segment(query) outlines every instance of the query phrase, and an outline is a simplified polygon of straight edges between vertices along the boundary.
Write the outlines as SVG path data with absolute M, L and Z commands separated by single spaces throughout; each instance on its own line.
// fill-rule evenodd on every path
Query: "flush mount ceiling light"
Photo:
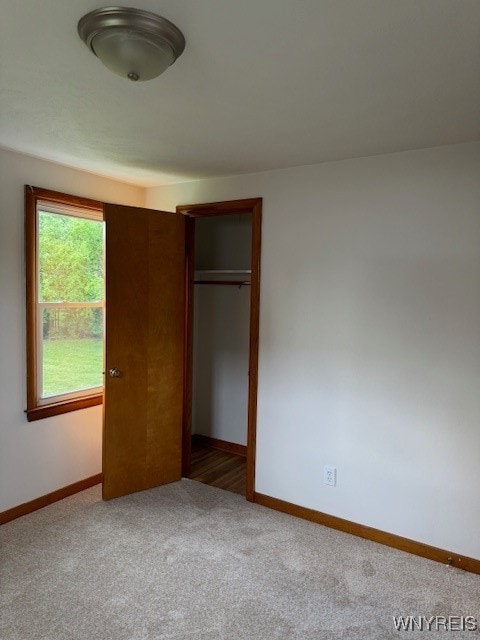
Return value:
M 165 71 L 184 52 L 185 42 L 183 34 L 173 23 L 154 13 L 133 8 L 119 7 L 104 7 L 86 14 L 78 23 L 78 32 L 81 38 L 106 67 L 116 74 L 134 81 L 145 81 L 156 77 Z

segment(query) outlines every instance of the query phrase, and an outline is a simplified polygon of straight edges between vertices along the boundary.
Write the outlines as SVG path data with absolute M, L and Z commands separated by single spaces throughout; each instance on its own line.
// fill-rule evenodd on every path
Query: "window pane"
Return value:
M 46 397 L 96 387 L 103 385 L 103 308 L 99 307 L 87 308 L 54 309 L 50 308 L 43 309 L 42 340 L 42 398 Z
M 104 245 L 103 222 L 82 218 L 39 211 L 38 217 L 39 229 L 39 301 L 44 302 L 66 301 L 71 302 L 104 300 Z

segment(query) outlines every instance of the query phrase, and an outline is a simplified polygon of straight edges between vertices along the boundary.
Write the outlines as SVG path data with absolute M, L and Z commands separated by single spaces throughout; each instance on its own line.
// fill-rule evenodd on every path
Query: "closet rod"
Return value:
M 250 281 L 230 280 L 194 280 L 194 284 L 215 285 L 229 285 L 233 286 L 235 285 L 240 287 L 243 286 L 248 286 L 252 283 Z

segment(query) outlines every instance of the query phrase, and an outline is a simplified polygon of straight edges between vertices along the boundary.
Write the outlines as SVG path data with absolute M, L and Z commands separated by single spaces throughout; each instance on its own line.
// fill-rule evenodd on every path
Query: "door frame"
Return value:
M 195 268 L 194 241 L 195 218 L 251 213 L 252 219 L 250 310 L 249 362 L 248 407 L 247 448 L 246 465 L 247 469 L 246 488 L 246 500 L 253 502 L 255 491 L 256 428 L 257 418 L 258 370 L 259 332 L 260 281 L 262 197 L 229 201 L 188 205 L 177 205 L 176 213 L 186 216 L 186 261 L 185 348 L 184 385 L 184 411 L 182 431 L 182 475 L 187 478 L 191 472 L 192 406 L 193 372 L 193 351 L 194 273 Z

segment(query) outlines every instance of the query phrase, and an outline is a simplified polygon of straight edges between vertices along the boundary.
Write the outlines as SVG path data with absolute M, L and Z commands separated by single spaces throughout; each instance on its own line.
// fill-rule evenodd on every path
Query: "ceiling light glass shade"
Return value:
M 157 38 L 140 36 L 133 31 L 113 29 L 98 34 L 92 41 L 91 46 L 92 50 L 108 69 L 120 76 L 141 80 L 149 80 L 163 73 L 176 59 L 173 51 L 170 46 Z
M 142 81 L 149 80 L 163 73 L 181 54 L 185 47 L 185 39 L 177 27 L 167 20 L 153 13 L 130 8 L 116 7 L 108 7 L 91 12 L 83 17 L 78 24 L 78 31 L 81 38 L 106 67 L 116 74 L 134 81 Z

